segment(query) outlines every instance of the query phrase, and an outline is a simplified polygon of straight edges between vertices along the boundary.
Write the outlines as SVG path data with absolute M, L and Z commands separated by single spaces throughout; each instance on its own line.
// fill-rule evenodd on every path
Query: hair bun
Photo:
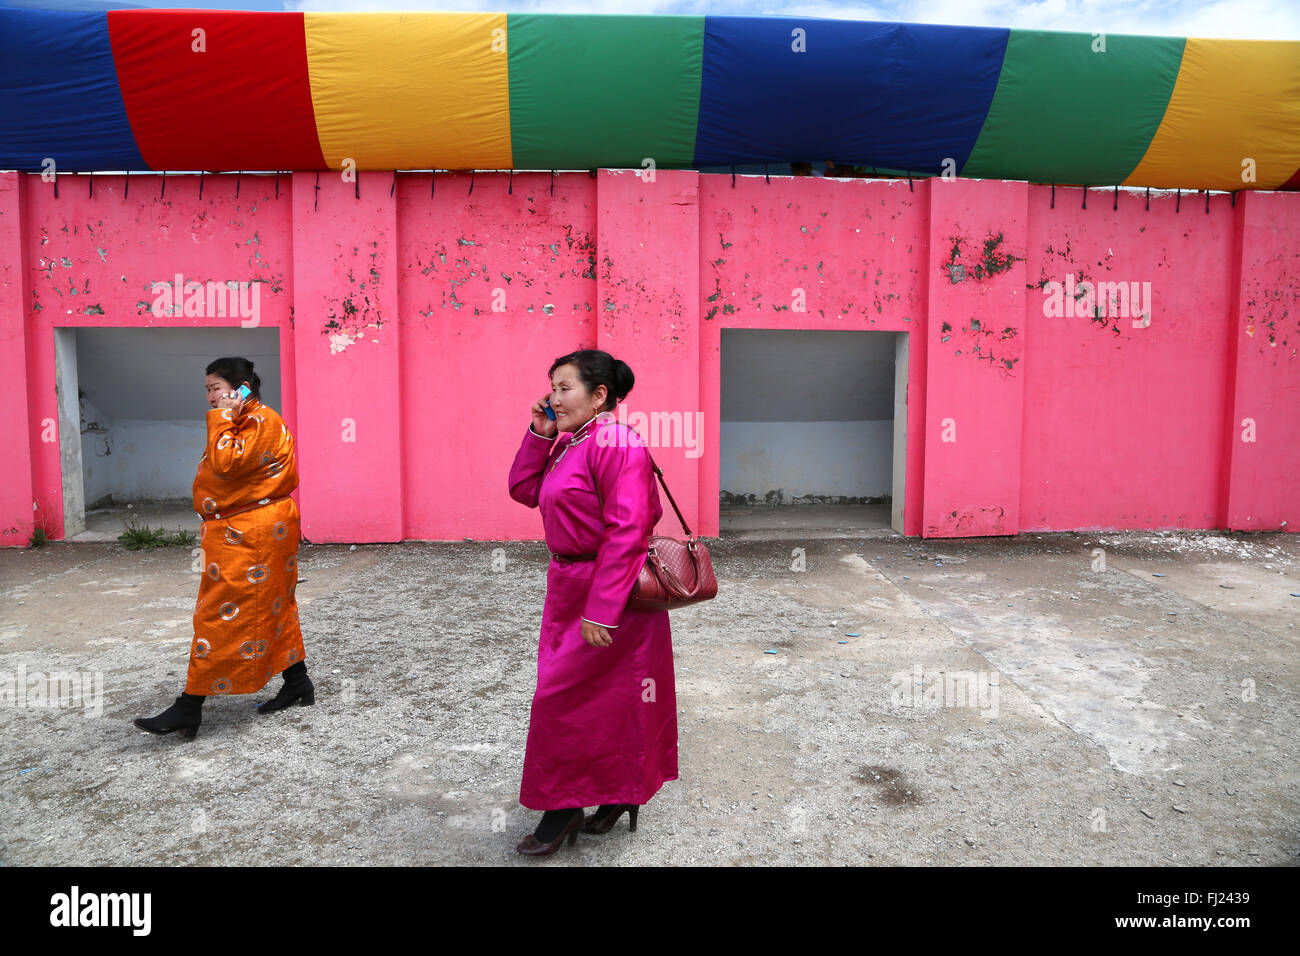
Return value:
M 618 401 L 623 401 L 632 389 L 635 379 L 630 366 L 621 359 L 614 359 L 614 377 L 618 387 L 616 394 Z

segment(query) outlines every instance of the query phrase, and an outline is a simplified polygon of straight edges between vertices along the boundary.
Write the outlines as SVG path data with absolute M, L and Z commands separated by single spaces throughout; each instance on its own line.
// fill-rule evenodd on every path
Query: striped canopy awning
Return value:
M 140 9 L 86 12 L 0 9 L 0 169 L 67 171 L 210 170 L 407 169 L 564 169 L 606 167 L 694 168 L 828 160 L 890 171 L 1074 184 L 1222 190 L 1300 188 L 1300 43 L 1108 35 L 786 17 L 565 15 L 484 13 L 291 13 Z

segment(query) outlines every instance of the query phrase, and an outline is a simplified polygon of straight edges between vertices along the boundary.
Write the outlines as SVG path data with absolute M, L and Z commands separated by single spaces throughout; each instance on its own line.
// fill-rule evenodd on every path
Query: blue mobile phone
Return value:
M 237 391 L 237 393 L 240 398 L 241 402 L 247 402 L 251 396 L 251 392 L 247 385 L 241 385 Z
M 544 409 L 549 420 L 553 422 L 557 420 L 555 413 L 551 407 L 548 399 L 545 404 Z

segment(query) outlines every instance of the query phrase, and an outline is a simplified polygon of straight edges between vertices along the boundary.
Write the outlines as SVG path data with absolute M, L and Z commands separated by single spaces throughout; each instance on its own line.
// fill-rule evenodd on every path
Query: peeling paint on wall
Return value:
M 329 311 L 321 333 L 329 338 L 330 354 L 337 354 L 366 339 L 368 329 L 382 330 L 385 321 L 377 303 L 372 302 L 371 295 L 378 296 L 380 277 L 377 265 L 379 253 L 378 241 L 371 240 L 372 250 L 366 253 L 371 262 L 359 279 L 351 263 L 345 268 L 346 284 L 349 290 Z M 344 253 L 340 253 L 335 261 L 342 268 L 344 261 Z M 359 257 L 361 248 L 353 246 L 352 259 Z M 379 342 L 373 336 L 371 342 Z M 367 282 L 371 288 L 367 292 Z
M 982 249 L 972 262 L 969 254 L 963 252 L 962 244 L 972 242 L 969 238 L 958 236 L 949 236 L 951 246 L 948 260 L 943 264 L 950 281 L 955 284 L 965 280 L 968 276 L 978 282 L 985 281 L 1010 270 L 1016 262 L 1024 261 L 1024 257 L 1015 255 L 1003 249 L 1004 235 L 1000 233 L 990 234 L 983 240 Z
M 1276 351 L 1271 362 L 1296 360 L 1300 351 L 1300 251 L 1286 250 L 1264 259 L 1260 264 L 1269 274 L 1292 275 L 1298 281 L 1287 284 L 1267 285 L 1251 280 L 1244 284 L 1242 323 L 1247 336 Z

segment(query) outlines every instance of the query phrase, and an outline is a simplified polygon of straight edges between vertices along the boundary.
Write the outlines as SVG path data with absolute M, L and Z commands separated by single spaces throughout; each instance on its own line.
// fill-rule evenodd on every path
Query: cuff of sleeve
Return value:
M 528 427 L 528 432 L 536 437 L 541 438 L 548 441 L 554 441 L 559 435 L 549 437 L 540 435 L 532 429 L 531 423 Z
M 608 629 L 616 629 L 619 625 L 602 624 L 598 622 L 592 621 L 584 617 L 580 618 L 589 623 L 598 624 L 598 626 L 606 627 Z
M 209 409 L 206 415 L 206 424 L 210 433 L 214 428 L 219 430 L 223 428 L 236 425 L 239 421 L 228 409 L 216 408 Z

